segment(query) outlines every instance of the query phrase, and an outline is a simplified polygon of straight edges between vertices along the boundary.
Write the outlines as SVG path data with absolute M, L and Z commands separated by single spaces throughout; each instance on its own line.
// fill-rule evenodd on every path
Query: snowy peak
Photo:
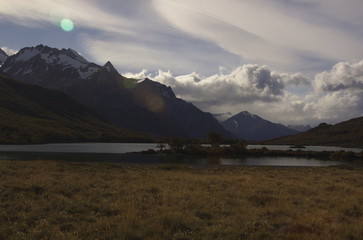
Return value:
M 70 49 L 61 49 L 61 50 L 42 45 L 39 45 L 35 47 L 27 47 L 22 49 L 16 54 L 12 56 L 8 57 L 2 68 L 5 73 L 9 73 L 16 76 L 17 74 L 26 75 L 35 72 L 40 65 L 47 71 L 56 69 L 59 71 L 64 71 L 69 72 L 73 74 L 75 78 L 85 79 L 89 77 L 99 70 L 101 67 L 93 63 L 91 63 L 84 58 L 78 53 L 74 50 Z
M 247 111 L 243 111 L 238 114 L 234 116 L 237 118 L 241 118 L 240 117 L 244 118 L 248 117 L 246 118 L 260 118 L 259 116 L 252 114 Z
M 8 56 L 0 47 L 0 66 L 5 62 L 8 57 Z
M 80 54 L 75 51 L 71 49 L 63 49 L 59 50 L 55 48 L 51 48 L 43 45 L 39 45 L 35 47 L 28 47 L 21 49 L 18 53 L 14 55 L 13 62 L 25 62 L 30 60 L 35 57 L 40 55 L 43 60 L 47 61 L 47 63 L 68 65 L 67 64 L 75 65 L 75 67 L 79 67 L 77 65 L 88 64 L 89 62 L 83 58 Z

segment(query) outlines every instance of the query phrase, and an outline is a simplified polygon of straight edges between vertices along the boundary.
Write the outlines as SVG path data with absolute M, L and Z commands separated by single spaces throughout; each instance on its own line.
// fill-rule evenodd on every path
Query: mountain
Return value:
M 288 128 L 295 130 L 299 132 L 304 132 L 310 130 L 312 127 L 309 125 L 287 125 Z
M 107 122 L 92 110 L 77 102 L 65 94 L 55 90 L 46 89 L 35 85 L 22 83 L 12 79 L 4 74 L 0 74 L 0 143 L 5 144 L 45 143 L 54 142 L 81 142 L 100 141 L 107 142 L 111 141 L 134 142 L 140 142 L 151 141 L 151 137 L 134 131 L 121 129 Z
M 244 111 L 236 115 L 221 123 L 226 129 L 232 133 L 238 138 L 243 139 L 249 141 L 257 141 L 270 139 L 279 137 L 284 136 L 295 134 L 297 133 L 297 131 L 290 129 L 283 125 L 270 122 L 256 115 L 250 113 L 246 111 Z
M 363 117 L 359 117 L 333 125 L 329 125 L 325 123 L 320 124 L 320 125 L 305 132 L 290 136 L 275 139 L 264 142 L 267 144 L 299 145 L 333 146 L 354 147 L 363 148 Z
M 37 84 L 44 87 L 58 90 L 67 94 L 76 100 L 95 110 L 104 118 L 120 127 L 154 134 L 167 137 L 173 135 L 191 138 L 205 138 L 207 132 L 214 131 L 219 133 L 226 137 L 231 136 L 210 113 L 206 113 L 200 110 L 192 104 L 176 97 L 171 88 L 159 83 L 146 79 L 142 81 L 126 78 L 119 74 L 109 61 L 103 66 L 89 62 L 72 49 L 56 49 L 41 45 L 22 49 L 16 54 L 7 58 L 0 70 L 14 78 L 23 82 Z
M 8 56 L 0 47 L 0 66 L 3 64 L 8 57 Z

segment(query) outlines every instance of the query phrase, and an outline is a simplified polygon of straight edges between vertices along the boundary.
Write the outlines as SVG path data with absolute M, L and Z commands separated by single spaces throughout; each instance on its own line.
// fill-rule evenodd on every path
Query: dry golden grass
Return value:
M 41 161 L 0 161 L 0 239 L 68 239 L 251 239 L 330 239 L 345 239 L 349 240 L 363 239 L 363 169 L 350 169 L 337 167 L 321 168 L 238 167 L 221 167 L 197 168 L 170 165 L 156 166 L 131 166 L 107 163 L 80 163 Z

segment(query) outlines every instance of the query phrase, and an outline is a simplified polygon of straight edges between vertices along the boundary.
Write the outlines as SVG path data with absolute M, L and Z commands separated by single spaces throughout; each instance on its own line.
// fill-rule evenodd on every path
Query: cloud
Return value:
M 362 116 L 363 110 L 363 103 L 362 105 L 363 97 L 363 92 L 355 93 L 353 92 L 343 91 L 335 92 L 330 92 L 317 99 L 316 102 L 310 103 L 305 105 L 305 111 L 311 113 L 312 117 L 323 122 L 338 122 L 356 117 Z
M 27 27 L 45 29 L 43 30 L 56 29 L 53 24 L 58 26 L 62 19 L 70 19 L 74 24 L 74 32 L 78 34 L 77 42 L 84 54 L 101 63 L 110 60 L 118 67 L 130 71 L 138 71 L 144 68 L 155 70 L 162 69 L 184 74 L 193 71 L 210 75 L 220 66 L 234 68 L 244 63 L 255 63 L 261 65 L 268 65 L 281 72 L 302 72 L 306 75 L 312 76 L 336 62 L 362 58 L 363 52 L 361 45 L 363 38 L 363 29 L 362 4 L 358 4 L 356 0 L 338 1 L 316 0 L 257 0 L 253 1 L 241 0 L 201 0 L 197 1 L 187 0 L 145 0 L 121 1 L 81 0 L 77 1 L 69 0 L 35 0 L 31 1 L 13 0 L 11 1 L 2 1 L 0 5 L 0 20 Z M 85 34 L 89 36 L 88 41 L 84 41 Z M 39 41 L 46 39 L 40 36 Z
M 237 68 L 230 73 L 225 75 L 221 74 L 213 75 L 209 77 L 205 78 L 200 77 L 197 73 L 175 77 L 169 72 L 160 71 L 154 80 L 170 86 L 175 90 L 178 95 L 185 99 L 195 103 L 214 105 L 235 104 L 241 102 L 256 102 L 260 101 L 265 102 L 274 102 L 279 101 L 283 96 L 283 92 L 284 84 L 283 79 L 286 77 L 274 72 L 273 72 L 266 66 L 261 66 L 248 64 Z
M 361 45 L 363 38 L 363 5 L 357 0 L 256 0 L 252 1 L 242 0 L 131 0 L 120 1 L 82 0 L 77 1 L 69 0 L 34 0 L 30 1 L 16 0 L 8 1 L 0 0 L 0 25 L 6 29 L 7 25 L 11 25 L 11 30 L 19 35 L 17 25 L 31 35 L 35 27 L 39 35 L 32 34 L 32 42 L 50 39 L 58 41 L 54 44 L 60 46 L 65 42 L 78 44 L 77 50 L 82 51 L 84 56 L 92 56 L 90 60 L 102 64 L 110 60 L 126 76 L 140 79 L 148 77 L 172 87 L 178 96 L 192 102 L 204 110 L 216 113 L 228 112 L 237 113 L 245 109 L 272 121 L 286 123 L 313 124 L 322 121 L 333 123 L 352 117 L 362 115 L 363 111 L 363 61 L 353 61 L 363 58 L 363 49 Z M 63 32 L 53 39 L 53 29 L 59 30 L 59 22 L 65 18 L 72 20 L 75 27 L 67 40 L 61 39 Z M 129 73 L 139 71 L 148 68 L 152 73 L 143 70 L 137 74 Z M 16 49 L 16 44 L 3 43 Z
M 337 64 L 333 67 L 331 71 L 326 71 L 316 75 L 315 80 L 315 89 L 318 91 L 338 91 L 348 89 L 353 90 L 363 90 L 363 60 L 355 63 L 341 62 Z
M 1 47 L 2 50 L 9 56 L 16 54 L 18 51 L 18 50 L 13 49 L 6 47 Z
M 293 74 L 287 74 L 283 75 L 283 77 L 285 84 L 289 85 L 300 86 L 310 86 L 311 84 L 311 80 L 307 77 L 301 73 L 297 73 Z
M 49 27 L 49 24 L 53 24 L 61 27 L 61 21 L 65 19 L 69 19 L 73 21 L 76 28 L 87 28 L 105 32 L 111 32 L 121 34 L 126 34 L 131 35 L 135 33 L 138 22 L 104 9 L 104 4 L 99 1 L 86 1 L 82 0 L 78 1 L 66 0 L 61 1 L 53 0 L 45 1 L 41 0 L 25 1 L 19 0 L 12 0 L 11 2 L 3 1 L 0 6 L 0 19 L 20 25 L 28 27 L 33 27 L 44 28 Z M 142 0 L 135 0 L 134 5 L 140 2 Z M 127 2 L 122 4 L 126 6 Z
M 317 82 L 324 80 L 323 84 L 328 80 L 333 82 L 337 79 L 348 86 L 355 87 L 352 76 L 359 76 L 362 69 L 360 62 L 339 67 L 342 63 L 337 64 L 329 71 L 320 73 L 312 80 L 300 73 L 290 74 L 280 73 L 265 65 L 247 64 L 239 67 L 228 73 L 222 73 L 204 77 L 195 72 L 187 75 L 175 76 L 170 72 L 160 71 L 155 75 L 149 73 L 145 70 L 137 74 L 129 73 L 125 76 L 141 79 L 147 77 L 172 87 L 177 96 L 193 103 L 205 111 L 216 113 L 232 112 L 234 114 L 246 110 L 259 115 L 271 121 L 287 124 L 307 124 L 316 125 L 322 122 L 335 123 L 363 115 L 363 89 L 357 88 L 353 91 L 346 87 L 333 90 L 324 87 L 322 91 L 316 91 Z M 305 87 L 306 91 L 302 94 L 291 91 L 291 87 Z
M 158 35 L 149 34 L 147 38 L 142 32 L 138 35 L 134 36 L 120 36 L 116 35 L 94 36 L 84 34 L 78 38 L 87 53 L 93 58 L 101 62 L 111 61 L 115 65 L 122 71 L 138 71 L 145 68 L 155 70 L 162 69 L 166 71 L 171 69 L 175 72 L 180 74 L 192 71 L 197 71 L 204 74 L 208 74 L 222 64 L 230 65 L 232 66 L 239 62 L 239 57 L 225 52 L 221 49 L 210 44 L 188 39 L 182 36 L 175 36 L 161 37 Z M 200 46 L 196 51 L 195 45 Z
M 361 43 L 363 36 L 361 25 L 357 20 L 362 20 L 363 5 L 359 4 L 354 0 L 348 0 L 348 2 L 324 1 L 293 1 L 279 0 L 269 1 L 265 0 L 245 1 L 228 0 L 224 1 L 214 0 L 201 0 L 197 2 L 190 0 L 177 0 L 173 1 L 161 0 L 154 0 L 155 7 L 165 19 L 178 28 L 190 34 L 214 42 L 226 50 L 242 56 L 246 62 L 252 62 L 260 64 L 267 64 L 276 69 L 286 71 L 297 71 L 305 65 L 314 68 L 311 64 L 311 59 L 316 59 L 313 65 L 320 64 L 320 67 L 326 67 L 325 63 L 345 59 L 361 58 L 363 54 Z M 344 14 L 348 14 L 352 12 L 354 17 L 338 17 Z M 336 14 L 330 14 L 331 10 Z
M 59 1 L 51 0 L 45 1 L 41 0 L 27 1 L 15 0 L 0 6 L 0 20 L 11 22 L 22 26 L 49 29 L 54 29 L 64 19 L 70 19 L 74 24 L 74 31 L 77 35 L 77 43 L 83 52 L 101 64 L 109 60 L 118 68 L 130 71 L 138 71 L 144 68 L 157 70 L 162 69 L 180 73 L 186 73 L 194 70 L 200 72 L 210 74 L 211 69 L 215 69 L 220 66 L 234 67 L 241 64 L 241 56 L 228 52 L 211 42 L 196 38 L 184 33 L 161 18 L 151 5 L 153 1 L 145 0 L 121 1 L 110 1 L 106 2 L 98 0 L 88 1 L 83 0 L 77 1 L 69 0 Z

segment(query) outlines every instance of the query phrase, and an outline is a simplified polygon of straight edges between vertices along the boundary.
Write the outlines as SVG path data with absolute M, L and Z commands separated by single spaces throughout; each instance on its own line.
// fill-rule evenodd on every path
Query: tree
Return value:
M 212 131 L 207 133 L 207 138 L 208 144 L 209 142 L 212 146 L 213 147 L 219 147 L 220 143 L 224 140 L 223 139 L 222 135 L 216 132 Z
M 183 150 L 184 146 L 184 141 L 183 139 L 176 136 L 171 136 L 168 140 L 167 144 L 168 144 L 171 151 L 174 152 L 181 152 Z
M 160 150 L 158 151 L 163 151 L 163 147 L 164 148 L 167 146 L 165 144 L 161 143 L 159 143 L 159 145 L 158 143 L 156 147 Z

